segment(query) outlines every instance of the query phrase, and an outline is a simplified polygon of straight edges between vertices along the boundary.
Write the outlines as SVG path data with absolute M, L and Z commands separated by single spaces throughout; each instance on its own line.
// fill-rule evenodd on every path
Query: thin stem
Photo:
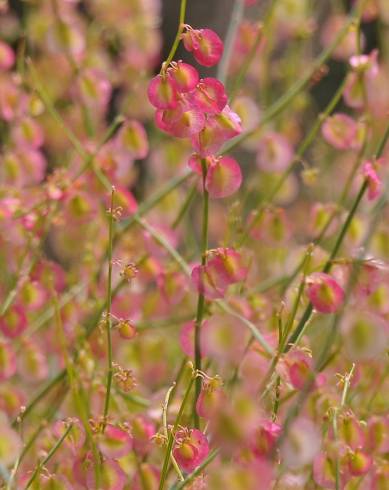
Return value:
M 34 481 L 40 470 L 47 464 L 57 451 L 60 447 L 74 426 L 71 423 L 69 426 L 61 437 L 57 442 L 52 448 L 48 454 L 44 459 L 36 468 L 26 485 L 25 490 L 28 490 Z
M 203 158 L 201 162 L 202 168 L 203 192 L 203 209 L 202 226 L 201 249 L 201 265 L 206 267 L 207 259 L 206 255 L 208 247 L 208 231 L 209 209 L 209 196 L 205 186 L 207 171 L 206 161 Z M 200 337 L 201 325 L 203 320 L 205 307 L 205 298 L 203 293 L 199 291 L 196 316 L 195 322 L 194 339 L 195 367 L 196 372 L 201 370 L 201 348 Z M 201 389 L 201 380 L 198 376 L 196 380 L 195 389 L 194 406 L 193 410 L 194 418 L 194 426 L 198 429 L 200 424 L 199 417 L 196 410 L 196 405 Z
M 288 177 L 293 170 L 296 164 L 300 163 L 305 153 L 312 144 L 322 125 L 335 108 L 342 97 L 346 81 L 346 77 L 336 91 L 334 95 L 324 110 L 316 119 L 313 125 L 308 133 L 300 144 L 292 161 L 279 178 L 265 199 L 264 200 L 266 204 L 272 202 L 282 188 Z M 250 232 L 256 225 L 259 221 L 262 215 L 262 208 L 250 223 L 239 241 L 239 246 L 241 246 L 245 243 L 249 236 Z
M 229 152 L 239 144 L 247 139 L 258 130 L 283 111 L 289 104 L 310 82 L 313 76 L 317 71 L 331 56 L 333 52 L 347 33 L 350 28 L 360 16 L 359 9 L 355 9 L 350 15 L 342 28 L 332 43 L 317 57 L 304 77 L 293 84 L 285 94 L 283 95 L 266 111 L 257 127 L 235 138 L 223 148 L 222 154 L 224 154 Z
M 250 50 L 246 56 L 236 77 L 232 84 L 230 91 L 229 89 L 230 97 L 230 103 L 234 100 L 251 65 L 254 59 L 261 42 L 264 37 L 264 30 L 265 34 L 271 20 L 275 5 L 276 5 L 276 0 L 272 0 L 269 6 L 263 23 L 264 27 L 263 29 L 259 26 L 257 34 L 253 44 Z
M 216 450 L 211 451 L 207 457 L 192 473 L 187 476 L 185 480 L 177 484 L 173 485 L 170 489 L 171 490 L 181 490 L 191 483 L 196 477 L 200 475 L 205 468 L 214 460 L 219 453 L 219 449 L 214 449 Z
M 115 188 L 112 186 L 111 194 L 111 198 L 109 214 L 109 231 L 108 264 L 107 294 L 106 325 L 108 363 L 107 368 L 106 394 L 104 407 L 102 431 L 104 431 L 107 420 L 109 409 L 113 372 L 112 349 L 112 341 L 111 337 L 112 321 L 111 311 L 112 301 L 112 258 L 113 244 L 114 222 L 114 200 Z
M 232 54 L 237 31 L 242 20 L 244 14 L 244 10 L 245 4 L 244 0 L 235 0 L 229 24 L 227 33 L 224 44 L 224 50 L 223 55 L 218 67 L 217 77 L 224 85 L 227 78 L 228 70 Z
M 187 401 L 188 401 L 191 389 L 194 382 L 197 377 L 197 373 L 193 373 L 183 398 L 179 411 L 177 415 L 172 429 L 170 432 L 163 465 L 159 486 L 159 490 L 163 490 L 165 482 L 167 477 L 169 465 L 170 457 L 172 450 L 176 432 L 181 420 Z
M 352 207 L 349 212 L 338 236 L 335 244 L 328 259 L 323 268 L 323 273 L 327 273 L 332 269 L 333 262 L 339 251 L 348 230 L 368 186 L 366 179 L 362 185 Z M 312 303 L 309 303 L 301 318 L 299 323 L 293 333 L 290 337 L 285 347 L 284 351 L 288 351 L 293 344 L 297 343 L 303 334 L 308 321 L 312 315 L 313 309 Z
M 169 436 L 168 432 L 167 415 L 170 398 L 173 391 L 175 389 L 176 383 L 174 382 L 167 392 L 163 406 L 162 418 L 163 424 L 163 428 L 166 439 L 167 441 Z M 177 474 L 179 479 L 183 482 L 184 478 L 172 453 L 171 452 L 170 458 L 173 466 Z
M 169 54 L 165 63 L 164 62 L 164 66 L 168 67 L 172 60 L 176 52 L 180 42 L 182 33 L 184 28 L 187 0 L 181 0 L 180 11 L 179 23 L 177 33 Z
M 354 373 L 355 367 L 355 366 L 354 362 L 350 371 L 344 378 L 344 383 L 341 400 L 341 405 L 342 409 L 345 406 L 347 399 L 348 392 L 350 387 L 351 380 Z

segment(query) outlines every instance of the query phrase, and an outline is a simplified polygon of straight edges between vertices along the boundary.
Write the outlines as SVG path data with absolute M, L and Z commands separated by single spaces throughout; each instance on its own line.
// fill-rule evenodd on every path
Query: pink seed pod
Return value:
M 341 418 L 339 422 L 339 433 L 340 437 L 347 446 L 354 450 L 362 447 L 365 445 L 366 437 L 365 430 L 361 423 L 356 418 L 350 411 L 343 416 Z
M 199 416 L 205 419 L 209 420 L 213 418 L 217 413 L 225 397 L 225 394 L 222 388 L 222 380 L 217 376 L 211 379 L 203 379 L 201 391 L 196 404 L 196 410 Z
M 131 428 L 133 439 L 133 445 L 134 449 L 137 453 L 143 457 L 151 451 L 152 447 L 151 438 L 156 432 L 156 428 L 154 422 L 149 418 L 143 415 L 137 415 L 132 419 L 131 424 Z
M 245 96 L 240 96 L 235 99 L 232 105 L 232 109 L 238 116 L 241 121 L 242 127 L 247 131 L 251 131 L 255 129 L 258 125 L 260 120 L 261 114 L 259 109 L 257 105 L 253 99 L 249 97 Z
M 209 358 L 217 360 L 223 366 L 238 363 L 244 353 L 244 343 L 248 336 L 247 332 L 239 321 L 230 317 L 223 315 L 213 315 L 208 321 L 207 327 L 202 333 L 202 343 L 205 347 L 205 352 Z
M 161 295 L 166 303 L 171 306 L 179 304 L 183 299 L 187 293 L 189 284 L 187 277 L 180 272 L 174 271 L 170 271 L 166 272 L 162 272 L 157 276 L 156 281 L 157 285 L 161 292 Z
M 151 104 L 158 109 L 173 109 L 177 107 L 178 101 L 178 96 L 176 87 L 173 81 L 166 75 L 161 75 L 159 74 L 152 79 L 149 84 L 147 91 L 148 97 Z
M 365 102 L 365 91 L 364 84 L 359 75 L 354 72 L 350 72 L 347 76 L 346 82 L 343 94 L 343 98 L 345 103 L 350 107 L 354 109 L 363 109 Z
M 29 148 L 38 148 L 42 146 L 44 141 L 44 137 L 43 130 L 35 120 L 29 117 L 25 117 L 22 119 L 17 121 L 13 127 L 11 132 L 11 136 L 16 146 L 23 146 Z
M 98 447 L 103 454 L 108 458 L 120 458 L 127 455 L 132 449 L 133 443 L 133 439 L 127 430 L 125 430 L 111 424 L 107 424 L 105 428 L 104 433 L 99 435 Z
M 106 459 L 100 466 L 101 471 L 100 488 L 108 490 L 123 490 L 126 484 L 127 479 L 127 475 L 123 470 L 118 462 L 112 459 Z M 88 468 L 86 478 L 87 488 L 93 489 L 97 488 L 96 481 L 95 468 L 92 463 Z
M 42 284 L 37 281 L 26 281 L 20 291 L 21 302 L 24 304 L 29 311 L 36 311 L 40 309 L 44 305 L 47 300 L 47 292 L 44 288 Z M 23 226 L 26 226 L 25 222 Z M 35 225 L 35 219 L 34 222 Z
M 131 483 L 131 490 L 143 490 L 148 489 L 153 490 L 157 490 L 159 485 L 161 473 L 159 469 L 155 466 L 148 463 L 142 463 L 139 468 L 139 471 L 135 475 Z
M 312 357 L 307 351 L 299 348 L 294 348 L 284 355 L 279 365 L 279 370 L 281 375 L 285 375 L 287 379 L 296 390 L 302 390 L 310 379 L 311 374 L 313 374 L 312 367 Z
M 357 448 L 357 450 L 349 452 L 346 457 L 349 472 L 354 476 L 360 476 L 364 475 L 368 473 L 373 463 L 372 457 L 361 450 Z
M 368 200 L 371 201 L 376 199 L 380 194 L 382 190 L 382 183 L 372 162 L 368 161 L 363 164 L 362 172 L 363 176 L 367 183 L 368 187 Z
M 175 86 L 178 92 L 182 93 L 186 93 L 192 91 L 197 85 L 199 81 L 199 76 L 198 72 L 195 67 L 181 61 L 172 63 L 168 70 L 168 74 Z
M 180 138 L 189 138 L 199 133 L 204 127 L 206 121 L 205 118 L 204 113 L 197 109 L 192 107 L 186 107 L 180 103 L 174 109 L 158 110 L 155 115 L 155 122 L 157 127 L 162 131 L 173 136 Z
M 205 183 L 205 187 L 211 198 L 218 199 L 228 197 L 236 192 L 240 188 L 242 181 L 242 175 L 240 167 L 234 158 L 227 156 L 212 159 L 208 158 L 209 165 L 207 171 Z
M 207 78 L 201 79 L 196 88 L 191 95 L 191 104 L 200 111 L 210 114 L 218 114 L 223 110 L 227 103 L 227 97 L 223 83 L 216 79 L 217 78 Z
M 149 149 L 148 141 L 146 132 L 142 124 L 135 120 L 132 120 L 125 123 L 120 129 L 114 139 L 114 146 L 116 150 L 125 154 L 127 158 L 136 159 L 143 159 L 147 156 Z
M 369 78 L 375 78 L 378 74 L 379 70 L 378 59 L 378 50 L 374 49 L 370 54 L 366 54 L 354 55 L 350 58 L 349 63 L 351 68 L 357 73 L 366 75 Z
M 52 429 L 54 434 L 57 439 L 61 438 L 70 425 L 72 425 L 71 429 L 64 441 L 64 445 L 68 447 L 73 453 L 73 454 L 77 454 L 83 446 L 85 442 L 86 438 L 85 430 L 80 420 L 76 417 L 72 417 L 65 420 L 57 420 L 53 425 Z
M 258 167 L 263 170 L 270 172 L 281 172 L 289 166 L 293 158 L 293 149 L 287 139 L 281 134 L 273 132 L 269 132 L 262 137 L 258 146 L 256 161 Z
M 199 466 L 209 453 L 209 445 L 206 436 L 200 431 L 196 429 L 186 429 L 186 428 L 177 432 L 175 438 L 175 445 L 173 450 L 173 454 L 177 462 L 182 469 L 189 473 Z
M 349 30 L 345 36 L 343 36 L 342 40 L 336 47 L 332 55 L 336 60 L 347 60 L 358 51 L 358 41 L 354 31 Z M 345 23 L 345 15 L 331 15 L 325 24 L 322 31 L 321 40 L 324 46 L 328 46 L 333 42 Z M 361 33 L 361 45 L 363 50 L 365 39 Z
M 12 429 L 4 417 L 0 417 L 0 464 L 5 467 L 6 467 L 14 463 L 20 454 L 21 449 L 22 451 L 23 444 L 17 432 Z
M 256 429 L 251 445 L 252 450 L 256 457 L 261 458 L 270 455 L 281 433 L 281 427 L 280 425 L 269 420 L 262 420 L 258 428 Z
M 95 111 L 97 110 L 102 111 L 106 111 L 112 92 L 112 88 L 110 82 L 107 77 L 102 71 L 95 69 L 86 69 L 81 72 L 77 81 L 77 88 L 78 94 L 84 104 Z
M 288 436 L 281 445 L 281 454 L 283 463 L 289 468 L 296 470 L 305 466 L 313 461 L 320 449 L 320 434 L 317 427 L 307 418 L 299 418 L 294 421 L 289 430 Z
M 208 67 L 213 66 L 219 62 L 222 56 L 224 47 L 223 48 L 223 43 L 219 36 L 211 29 L 205 29 L 195 30 L 187 26 L 187 30 L 182 36 L 184 46 L 187 51 L 192 52 L 194 57 L 199 64 Z
M 324 138 L 330 145 L 339 150 L 344 150 L 357 149 L 360 147 L 360 143 L 358 139 L 358 126 L 354 119 L 345 114 L 339 113 L 329 117 L 325 121 L 322 127 L 322 134 Z
M 39 345 L 30 339 L 22 339 L 22 349 L 17 359 L 18 373 L 26 380 L 33 382 L 40 381 L 46 379 L 49 371 L 48 366 L 47 359 Z
M 314 308 L 321 313 L 333 313 L 337 311 L 343 303 L 344 299 L 344 292 L 342 288 L 333 277 L 328 274 L 320 272 L 316 272 L 308 276 L 306 280 L 307 285 L 306 290 L 307 295 Z
M 205 295 L 209 299 L 223 298 L 229 285 L 242 281 L 246 278 L 247 273 L 247 269 L 240 253 L 230 248 L 219 248 L 208 252 L 210 257 L 206 265 L 198 265 L 193 268 L 192 273 L 192 280 L 200 293 Z
M 16 372 L 16 356 L 12 347 L 9 342 L 0 338 L 0 382 L 4 381 L 12 377 Z
M 10 69 L 13 65 L 15 61 L 15 56 L 14 52 L 10 46 L 4 42 L 0 40 L 0 71 L 5 71 Z
M 375 452 L 381 454 L 389 452 L 389 416 L 374 416 L 369 418 L 367 428 L 367 432 L 366 449 L 369 454 Z
M 16 305 L 12 305 L 8 310 L 0 319 L 0 330 L 6 337 L 11 339 L 19 337 L 27 328 L 27 317 L 23 307 Z
M 354 311 L 347 314 L 342 321 L 341 330 L 346 354 L 349 359 L 355 361 L 366 361 L 379 358 L 386 351 L 389 341 L 389 325 L 386 319 L 376 314 L 366 312 L 365 310 L 355 309 Z
M 221 135 L 224 139 L 226 141 L 234 137 L 239 135 L 242 131 L 242 122 L 240 116 L 235 112 L 231 109 L 229 105 L 225 105 L 224 109 L 219 113 L 214 116 L 214 120 L 218 127 Z
M 120 320 L 117 326 L 117 327 L 120 337 L 126 340 L 132 340 L 137 335 L 137 331 L 135 325 L 129 320 Z

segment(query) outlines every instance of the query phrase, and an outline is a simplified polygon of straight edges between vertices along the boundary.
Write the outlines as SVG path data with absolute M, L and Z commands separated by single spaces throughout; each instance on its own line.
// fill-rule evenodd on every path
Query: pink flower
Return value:
M 319 313 L 335 313 L 340 307 L 344 300 L 344 292 L 342 288 L 333 277 L 325 273 L 320 272 L 316 272 L 307 277 L 306 281 L 307 287 L 307 295 L 313 306 Z
M 127 478 L 126 474 L 121 467 L 118 462 L 112 459 L 106 459 L 100 466 L 101 475 L 100 484 L 101 488 L 105 488 L 111 490 L 123 490 L 126 484 Z M 96 484 L 96 475 L 94 464 L 89 464 L 86 477 L 87 488 L 98 488 Z
M 44 137 L 43 132 L 41 128 L 37 122 L 33 119 L 29 117 L 23 117 L 25 118 L 16 121 L 11 133 L 13 139 L 17 146 L 23 146 L 32 148 L 36 149 L 42 146 L 44 141 Z
M 57 420 L 53 425 L 52 429 L 54 434 L 58 439 L 62 437 L 68 428 L 71 423 L 72 427 L 68 435 L 64 440 L 64 444 L 70 448 L 72 452 L 76 455 L 83 446 L 86 439 L 86 435 L 84 427 L 81 422 L 78 418 L 73 417 L 65 420 Z
M 239 165 L 232 157 L 226 156 L 216 158 L 208 158 L 207 160 L 208 166 L 205 183 L 205 187 L 211 197 L 216 199 L 228 197 L 236 192 L 240 188 L 242 181 L 242 173 Z
M 351 475 L 356 476 L 361 476 L 366 474 L 370 469 L 373 463 L 372 457 L 361 450 L 357 448 L 357 450 L 349 452 L 346 457 L 347 462 L 349 471 L 350 471 Z
M 20 336 L 24 332 L 27 327 L 27 318 L 26 314 L 24 310 L 21 306 L 15 305 L 9 308 L 7 312 L 0 319 L 0 331 L 7 337 L 12 339 Z
M 382 188 L 382 183 L 376 171 L 375 167 L 373 163 L 369 161 L 364 163 L 362 170 L 363 175 L 367 183 L 368 187 L 368 198 L 370 201 L 376 199 L 380 195 Z
M 146 132 L 143 126 L 137 120 L 133 120 L 125 123 L 120 129 L 115 137 L 114 142 L 115 149 L 120 153 L 123 152 L 127 158 L 136 159 L 143 159 L 147 156 L 149 149 L 148 141 Z
M 200 431 L 196 429 L 186 429 L 186 428 L 177 432 L 175 436 L 175 445 L 173 450 L 173 454 L 180 467 L 188 473 L 192 471 L 202 463 L 209 453 L 209 445 L 206 436 Z
M 173 62 L 168 69 L 168 74 L 178 92 L 182 93 L 191 92 L 197 85 L 199 81 L 199 75 L 197 70 L 193 66 L 188 64 L 181 61 Z
M 200 293 L 205 295 L 207 299 L 223 298 L 228 286 L 237 282 L 244 280 L 247 274 L 247 269 L 243 263 L 243 259 L 240 253 L 230 248 L 219 248 L 208 252 L 209 258 L 207 264 L 195 266 L 192 271 L 192 279 L 197 288 Z
M 295 347 L 282 357 L 279 367 L 280 374 L 284 374 L 291 385 L 298 390 L 302 390 L 311 379 L 313 372 L 313 363 L 311 354 L 305 350 L 297 347 Z M 324 380 L 322 373 L 318 375 L 315 375 L 314 383 L 314 387 L 320 387 Z
M 2 41 L 0 41 L 0 70 L 3 71 L 9 70 L 13 65 L 15 61 L 15 55 L 12 49 L 9 45 Z
M 107 424 L 104 433 L 99 436 L 99 441 L 98 445 L 101 452 L 108 458 L 120 458 L 127 455 L 132 449 L 133 441 L 132 437 L 127 430 L 125 430 L 111 424 Z
M 0 382 L 4 381 L 12 377 L 16 372 L 16 356 L 9 342 L 0 338 Z
M 281 427 L 280 425 L 269 420 L 262 420 L 259 426 L 255 431 L 251 444 L 251 448 L 253 452 L 256 456 L 260 458 L 270 455 L 281 433 Z
M 152 105 L 158 109 L 173 109 L 177 107 L 178 101 L 178 96 L 176 86 L 173 80 L 165 74 L 159 74 L 152 79 L 149 84 L 147 92 L 149 100 Z
M 326 119 L 322 127 L 322 133 L 325 140 L 335 148 L 340 150 L 359 149 L 360 147 L 360 142 L 358 138 L 358 125 L 351 117 L 345 114 L 339 113 Z
M 180 103 L 173 109 L 157 110 L 155 117 L 155 122 L 158 128 L 166 133 L 179 138 L 189 138 L 199 133 L 204 127 L 206 120 L 203 112 L 196 108 Z
M 208 420 L 213 418 L 217 413 L 225 397 L 225 394 L 222 388 L 222 380 L 218 377 L 210 379 L 203 379 L 201 391 L 196 404 L 196 410 L 199 416 Z
M 201 79 L 196 88 L 191 96 L 191 99 L 193 106 L 205 113 L 212 114 L 218 114 L 223 110 L 227 103 L 227 97 L 223 83 L 215 78 L 204 78 L 206 79 Z
M 135 451 L 140 455 L 145 456 L 152 449 L 151 438 L 155 434 L 156 430 L 155 425 L 153 421 L 147 417 L 143 415 L 138 415 L 133 418 L 131 425 L 131 430 L 133 438 L 133 446 Z
M 289 142 L 283 135 L 274 132 L 270 132 L 262 137 L 258 147 L 256 162 L 259 168 L 271 172 L 280 172 L 286 169 L 293 159 L 293 150 Z
M 197 30 L 193 29 L 188 25 L 186 31 L 182 36 L 184 44 L 186 50 L 193 53 L 194 57 L 198 63 L 204 66 L 209 67 L 213 66 L 219 62 L 223 53 L 223 42 L 213 30 L 209 29 L 203 29 Z

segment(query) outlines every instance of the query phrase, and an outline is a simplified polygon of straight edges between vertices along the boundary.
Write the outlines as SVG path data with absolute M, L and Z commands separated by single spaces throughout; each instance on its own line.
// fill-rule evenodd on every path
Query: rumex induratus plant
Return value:
M 0 0 L 0 487 L 5 489 L 210 490 L 384 489 L 389 478 L 388 391 L 389 250 L 387 225 L 389 77 L 386 50 L 389 10 L 385 0 L 357 0 L 347 9 L 339 2 L 323 2 L 323 11 L 307 0 L 234 0 L 232 14 L 220 11 L 228 27 L 225 39 L 210 25 L 188 25 L 188 13 L 198 3 L 181 0 L 176 38 L 166 59 L 161 61 L 160 0 L 46 0 L 15 3 Z M 368 35 L 374 27 L 379 35 L 374 46 Z M 343 79 L 335 77 L 341 66 Z

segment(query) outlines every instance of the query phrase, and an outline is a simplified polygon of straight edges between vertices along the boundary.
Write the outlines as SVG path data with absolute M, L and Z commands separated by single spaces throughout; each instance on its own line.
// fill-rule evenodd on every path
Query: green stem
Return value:
M 36 468 L 31 477 L 27 483 L 24 490 L 28 490 L 34 481 L 40 470 L 47 464 L 57 451 L 60 447 L 72 429 L 73 425 L 71 423 L 69 426 L 61 437 L 53 447 L 48 454 L 44 459 Z
M 242 134 L 233 140 L 224 147 L 222 153 L 224 154 L 229 152 L 239 144 L 246 140 L 259 129 L 283 111 L 289 104 L 310 82 L 312 77 L 323 64 L 329 59 L 333 52 L 347 33 L 351 26 L 359 18 L 360 14 L 359 9 L 354 9 L 334 40 L 316 59 L 304 77 L 291 86 L 287 92 L 283 95 L 266 111 L 257 128 Z
M 108 268 L 107 291 L 107 300 L 106 319 L 107 351 L 108 362 L 107 371 L 106 394 L 105 399 L 102 430 L 104 431 L 107 420 L 109 409 L 113 372 L 112 349 L 112 341 L 111 337 L 112 321 L 111 311 L 112 301 L 112 258 L 113 244 L 114 222 L 114 198 L 115 188 L 112 186 L 111 194 L 111 198 L 109 214 L 109 236 L 108 259 Z
M 222 58 L 219 64 L 217 73 L 217 77 L 224 85 L 227 78 L 228 70 L 231 58 L 233 52 L 234 44 L 238 28 L 242 20 L 244 13 L 245 4 L 244 0 L 235 0 L 229 24 L 227 33 L 224 44 L 224 50 Z
M 166 61 L 163 66 L 164 66 L 168 67 L 172 60 L 176 52 L 180 42 L 182 33 L 184 28 L 186 10 L 187 0 L 181 0 L 180 11 L 179 24 L 176 36 Z
M 353 205 L 348 214 L 339 234 L 335 244 L 329 257 L 323 268 L 322 272 L 327 273 L 332 269 L 333 261 L 336 257 L 339 251 L 348 230 L 368 186 L 366 179 L 362 185 Z M 313 309 L 312 303 L 309 303 L 301 318 L 299 323 L 293 333 L 290 337 L 285 347 L 284 352 L 288 351 L 293 344 L 297 343 L 303 334 L 308 321 L 312 315 Z
M 260 44 L 262 40 L 267 35 L 263 35 L 265 30 L 265 34 L 270 22 L 276 4 L 276 0 L 271 0 L 271 3 L 268 8 L 264 21 L 264 27 L 263 29 L 259 27 L 255 40 L 250 50 L 245 58 L 239 71 L 229 91 L 230 95 L 230 103 L 234 100 L 251 65 L 254 59 Z
M 171 490 L 181 490 L 191 483 L 196 477 L 200 475 L 205 468 L 214 460 L 219 453 L 219 449 L 214 449 L 216 450 L 211 451 L 205 460 L 190 474 L 189 474 L 185 480 L 177 484 L 173 485 L 170 489 Z
M 209 196 L 205 186 L 207 171 L 206 161 L 203 158 L 201 162 L 202 168 L 203 192 L 203 209 L 202 226 L 201 249 L 201 264 L 204 268 L 207 262 L 208 236 L 209 206 Z M 195 371 L 201 371 L 201 348 L 200 337 L 201 325 L 203 320 L 205 307 L 205 299 L 204 294 L 200 292 L 198 298 L 196 317 L 195 321 L 194 342 L 195 364 Z M 201 389 L 201 377 L 196 379 L 195 389 L 194 406 L 193 410 L 194 418 L 194 425 L 198 430 L 200 423 L 196 409 L 196 405 Z
M 300 144 L 292 161 L 279 178 L 265 199 L 265 203 L 271 203 L 282 188 L 288 177 L 292 172 L 296 164 L 300 163 L 305 153 L 311 145 L 324 122 L 333 111 L 342 97 L 346 81 L 346 77 L 338 88 L 323 112 L 316 118 L 315 122 L 308 133 Z M 259 221 L 262 215 L 262 207 L 258 213 L 251 222 L 242 236 L 239 242 L 239 246 L 242 246 L 248 238 L 251 231 Z
M 164 486 L 167 476 L 169 467 L 169 463 L 174 441 L 176 432 L 179 425 L 187 402 L 189 398 L 190 393 L 193 383 L 197 377 L 197 373 L 194 373 L 190 381 L 183 398 L 179 411 L 177 415 L 172 429 L 169 435 L 168 442 L 165 455 L 159 486 L 159 490 L 163 490 Z

